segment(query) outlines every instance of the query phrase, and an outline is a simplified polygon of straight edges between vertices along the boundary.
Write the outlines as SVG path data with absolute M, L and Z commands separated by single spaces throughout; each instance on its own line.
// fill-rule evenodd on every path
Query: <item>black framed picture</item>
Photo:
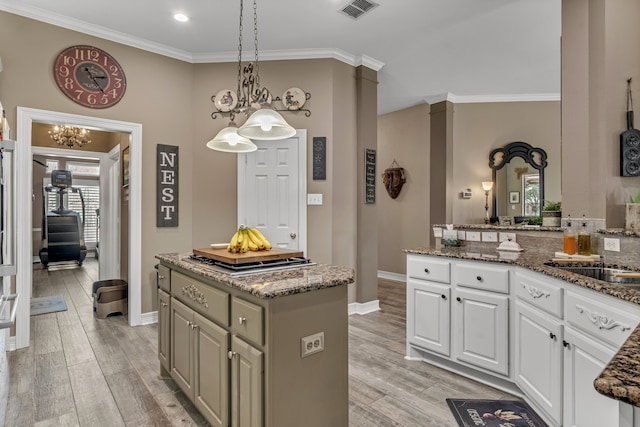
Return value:
M 520 203 L 520 192 L 518 191 L 510 191 L 509 194 L 509 203 L 512 204 L 516 204 Z

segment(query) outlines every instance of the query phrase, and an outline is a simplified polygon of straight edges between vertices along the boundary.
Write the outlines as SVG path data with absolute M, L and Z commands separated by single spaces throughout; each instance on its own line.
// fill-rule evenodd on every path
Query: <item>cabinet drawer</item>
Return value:
M 640 316 L 634 315 L 630 313 L 613 306 L 605 301 L 585 297 L 570 290 L 567 290 L 565 300 L 565 317 L 568 322 L 577 328 L 585 331 L 588 335 L 606 342 L 615 346 L 616 348 L 623 344 L 640 320 Z
M 454 281 L 457 285 L 461 286 L 504 293 L 509 293 L 509 269 L 499 267 L 483 265 L 479 263 L 460 263 L 453 266 Z
M 263 345 L 263 338 L 264 334 L 263 329 L 263 307 L 257 305 L 233 296 L 231 303 L 231 315 L 232 319 L 231 323 L 232 331 L 239 336 L 241 336 L 259 345 Z
M 450 283 L 450 262 L 444 259 L 442 260 L 438 260 L 416 255 L 407 255 L 407 274 L 409 277 L 431 281 L 446 283 Z
M 516 281 L 515 286 L 515 294 L 521 299 L 536 307 L 541 309 L 557 317 L 562 318 L 562 288 L 551 284 L 527 274 L 516 272 L 515 277 Z
M 188 306 L 200 313 L 209 319 L 215 321 L 224 326 L 229 326 L 229 294 L 198 281 L 175 271 L 171 271 L 172 295 Z
M 158 286 L 163 290 L 170 293 L 170 274 L 171 270 L 165 266 L 159 264 L 157 272 L 157 278 Z

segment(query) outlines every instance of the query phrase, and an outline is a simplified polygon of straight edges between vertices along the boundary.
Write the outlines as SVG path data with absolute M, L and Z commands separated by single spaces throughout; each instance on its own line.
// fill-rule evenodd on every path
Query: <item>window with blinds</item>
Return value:
M 100 192 L 99 181 L 78 179 L 73 181 L 73 187 L 80 188 L 84 199 L 85 206 L 84 238 L 87 249 L 94 249 L 98 240 L 99 220 L 98 215 L 98 211 L 100 204 Z M 73 210 L 77 212 L 82 216 L 82 205 L 79 194 L 70 191 L 65 194 L 64 203 L 65 208 Z M 47 211 L 56 210 L 58 206 L 58 196 L 57 192 L 46 192 L 47 202 Z M 50 177 L 45 180 L 45 185 L 50 185 Z

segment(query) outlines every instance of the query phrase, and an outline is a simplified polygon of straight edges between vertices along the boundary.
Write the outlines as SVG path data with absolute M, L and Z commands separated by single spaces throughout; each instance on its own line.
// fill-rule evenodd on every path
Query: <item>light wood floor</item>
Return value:
M 178 389 L 174 381 L 158 379 L 159 365 L 157 358 L 157 325 L 130 328 L 122 315 L 102 320 L 94 318 L 92 313 L 91 286 L 98 276 L 96 261 L 88 258 L 83 267 L 76 267 L 34 271 L 34 297 L 63 294 L 68 307 L 67 311 L 31 317 L 31 347 L 9 353 L 10 387 L 5 426 L 148 426 L 207 425 L 197 411 Z M 379 280 L 381 311 L 363 316 L 351 316 L 349 321 L 350 426 L 456 426 L 444 400 L 449 397 L 503 398 L 504 393 L 420 362 L 404 361 L 405 341 L 404 284 L 390 281 Z

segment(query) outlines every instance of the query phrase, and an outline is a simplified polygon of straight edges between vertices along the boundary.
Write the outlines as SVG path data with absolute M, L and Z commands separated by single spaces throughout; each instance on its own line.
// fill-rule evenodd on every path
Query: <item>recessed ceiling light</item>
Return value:
M 174 19 L 180 22 L 186 22 L 189 20 L 188 16 L 185 15 L 181 13 L 178 13 L 174 15 Z

